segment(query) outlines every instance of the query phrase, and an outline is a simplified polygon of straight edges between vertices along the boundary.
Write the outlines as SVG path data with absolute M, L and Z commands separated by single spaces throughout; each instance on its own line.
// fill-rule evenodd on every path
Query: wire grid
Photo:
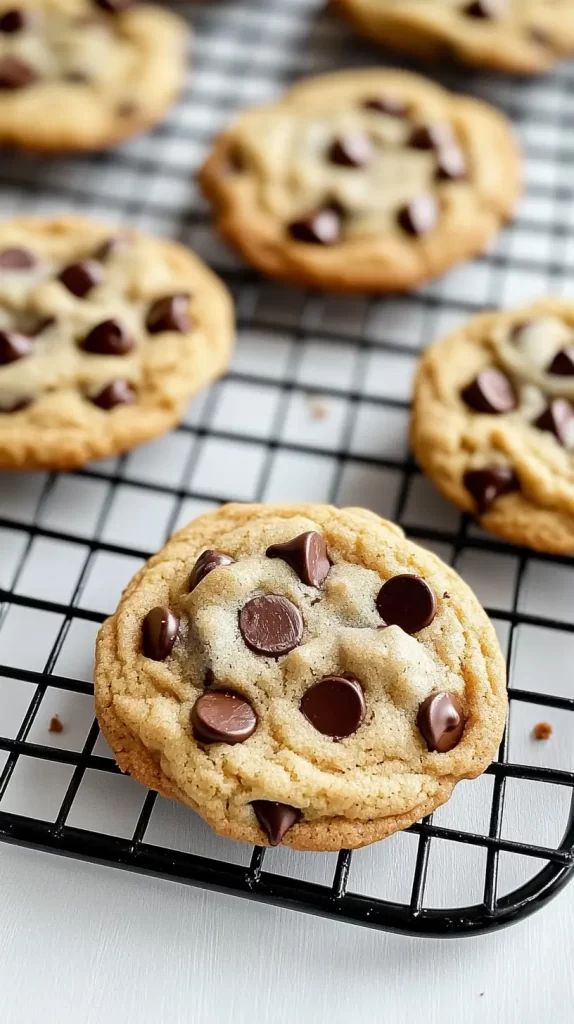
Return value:
M 527 191 L 516 221 L 485 256 L 405 298 L 382 300 L 325 296 L 271 285 L 238 262 L 216 239 L 192 177 L 214 134 L 237 109 L 273 96 L 295 77 L 349 65 L 377 64 L 381 53 L 358 41 L 314 0 L 246 0 L 191 6 L 197 38 L 193 73 L 179 107 L 153 133 L 109 153 L 68 161 L 2 156 L 0 213 L 81 211 L 179 238 L 194 248 L 227 279 L 237 303 L 240 342 L 228 377 L 194 402 L 185 422 L 170 435 L 122 457 L 67 474 L 4 474 L 0 479 L 0 838 L 360 923 L 416 934 L 443 935 L 485 930 L 510 922 L 540 906 L 569 879 L 574 862 L 572 695 L 567 666 L 574 652 L 574 560 L 536 555 L 498 542 L 442 501 L 418 472 L 407 451 L 407 423 L 411 376 L 419 348 L 484 307 L 517 303 L 550 292 L 569 296 L 574 265 L 571 108 L 574 74 L 567 66 L 540 82 L 494 81 L 487 76 L 447 73 L 447 84 L 490 98 L 513 118 L 525 149 Z M 448 805 L 410 829 L 362 852 L 318 856 L 248 848 L 218 839 L 187 809 L 163 800 L 120 774 L 93 718 L 91 653 L 96 630 L 139 565 L 190 517 L 227 500 L 313 500 L 366 506 L 401 523 L 409 534 L 456 566 L 487 607 L 510 659 L 510 724 L 497 760 L 480 781 L 460 784 Z M 531 727 L 542 717 L 554 725 L 554 738 L 544 746 L 530 740 Z M 58 712 L 64 732 L 50 733 L 48 722 Z

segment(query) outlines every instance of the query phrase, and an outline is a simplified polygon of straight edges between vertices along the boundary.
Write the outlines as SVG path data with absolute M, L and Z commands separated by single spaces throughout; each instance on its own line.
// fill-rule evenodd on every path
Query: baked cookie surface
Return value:
M 418 57 L 441 60 L 448 56 L 474 65 L 508 73 L 531 74 L 544 72 L 560 59 L 574 51 L 574 8 L 569 0 L 451 0 L 337 0 L 332 0 L 331 6 L 347 16 L 356 27 L 366 35 L 402 52 Z
M 455 96 L 421 77 L 395 70 L 348 71 L 305 81 L 291 88 L 279 102 L 243 114 L 218 140 L 199 177 L 205 193 L 213 204 L 217 229 L 247 260 L 266 274 L 292 282 L 342 291 L 401 291 L 413 287 L 483 250 L 512 212 L 520 189 L 519 158 L 508 121 L 499 113 L 477 100 Z
M 16 8 L 13 0 L 0 0 L 0 144 L 38 151 L 63 152 L 101 149 L 155 124 L 178 95 L 184 82 L 188 27 L 183 20 L 159 6 L 130 5 L 129 0 L 23 0 Z
M 201 517 L 176 534 L 128 585 L 116 613 L 102 625 L 97 644 L 96 705 L 100 725 L 121 767 L 146 784 L 193 807 L 221 835 L 248 842 L 322 851 L 363 846 L 408 826 L 448 799 L 457 781 L 478 776 L 492 760 L 502 736 L 506 709 L 505 668 L 493 627 L 468 587 L 440 559 L 408 542 L 399 528 L 362 509 L 301 506 L 229 505 Z
M 78 217 L 51 219 L 26 217 L 0 222 L 0 468 L 68 468 L 124 451 L 167 430 L 182 418 L 188 399 L 203 385 L 224 371 L 234 338 L 231 300 L 224 285 L 188 250 L 175 243 L 157 239 L 126 229 L 112 228 Z
M 551 553 L 574 553 L 574 304 L 550 298 L 524 309 L 480 315 L 444 340 L 430 347 L 422 357 L 416 380 L 411 435 L 412 448 L 422 468 L 441 491 L 460 508 L 477 516 L 482 526 L 510 541 Z

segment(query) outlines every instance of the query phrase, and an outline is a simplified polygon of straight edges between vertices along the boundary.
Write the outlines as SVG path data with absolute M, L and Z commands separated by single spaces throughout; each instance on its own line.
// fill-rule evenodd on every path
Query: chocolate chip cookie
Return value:
M 511 214 L 519 192 L 519 159 L 509 125 L 500 113 L 477 101 L 454 96 L 423 78 L 395 70 L 349 71 L 302 82 L 291 89 L 280 102 L 244 114 L 218 140 L 199 177 L 206 194 L 213 203 L 217 229 L 248 261 L 267 274 L 293 282 L 342 291 L 405 291 L 482 250 Z
M 182 418 L 188 400 L 201 386 L 224 371 L 231 349 L 233 333 L 232 302 L 223 284 L 191 252 L 172 242 L 155 239 L 134 231 L 107 227 L 81 218 L 22 218 L 0 222 L 0 468 L 69 468 L 128 449 L 169 429 Z
M 199 518 L 178 533 L 129 583 L 116 613 L 103 624 L 97 643 L 96 698 L 97 716 L 121 768 L 160 792 L 190 805 L 222 836 L 263 845 L 283 843 L 298 849 L 329 850 L 365 845 L 406 827 L 447 800 L 459 779 L 477 777 L 492 760 L 502 735 L 506 708 L 505 668 L 493 628 L 469 588 L 440 559 L 408 542 L 398 527 L 363 509 L 322 506 L 228 505 Z
M 428 59 L 441 60 L 452 58 L 471 64 L 505 73 L 532 74 L 544 72 L 561 58 L 574 52 L 574 8 L 570 0 L 450 0 L 332 0 L 331 7 L 346 15 L 356 27 L 366 35 L 401 52 Z
M 137 5 L 128 0 L 24 0 L 16 7 L 13 0 L 0 0 L 0 143 L 38 151 L 61 152 L 100 149 L 155 124 L 177 96 L 184 82 L 187 24 L 163 7 Z
M 550 553 L 574 553 L 574 304 L 549 299 L 522 310 L 481 315 L 425 352 L 417 374 L 411 435 L 412 446 L 419 463 L 440 490 L 460 508 L 476 516 L 482 526 L 508 540 Z

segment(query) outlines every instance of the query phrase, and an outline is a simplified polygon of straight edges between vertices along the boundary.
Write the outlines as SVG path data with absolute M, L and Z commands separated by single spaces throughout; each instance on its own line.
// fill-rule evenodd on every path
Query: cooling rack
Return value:
M 410 934 L 442 936 L 486 931 L 510 923 L 540 907 L 570 879 L 574 864 L 572 685 L 569 667 L 574 659 L 574 559 L 542 557 L 498 542 L 443 502 L 416 470 L 407 449 L 408 400 L 417 351 L 482 308 L 519 303 L 547 293 L 573 294 L 574 69 L 566 66 L 539 82 L 501 81 L 479 74 L 446 72 L 446 84 L 489 98 L 513 118 L 526 155 L 526 194 L 515 222 L 485 256 L 405 298 L 385 300 L 332 297 L 270 285 L 239 263 L 215 238 L 193 177 L 213 135 L 237 109 L 267 99 L 299 75 L 381 62 L 380 52 L 359 42 L 314 0 L 241 0 L 181 6 L 196 28 L 194 68 L 181 103 L 156 131 L 106 154 L 63 161 L 2 155 L 0 213 L 78 211 L 176 237 L 196 249 L 228 281 L 236 300 L 240 337 L 229 376 L 195 401 L 179 430 L 132 453 L 68 474 L 3 474 L 0 482 L 0 839 L 134 870 L 325 916 Z M 98 625 L 115 606 L 123 584 L 178 525 L 226 500 L 313 500 L 366 506 L 401 523 L 410 535 L 456 566 L 487 607 L 509 659 L 510 724 L 497 759 L 484 778 L 459 785 L 451 802 L 411 829 L 363 851 L 321 855 L 249 848 L 221 840 L 187 809 L 164 800 L 120 774 L 92 716 L 92 650 Z M 554 729 L 548 742 L 535 742 L 531 729 L 542 720 Z

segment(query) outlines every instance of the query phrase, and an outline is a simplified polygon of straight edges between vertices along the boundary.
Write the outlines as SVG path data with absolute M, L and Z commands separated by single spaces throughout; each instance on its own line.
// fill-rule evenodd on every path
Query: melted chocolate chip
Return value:
M 33 403 L 33 398 L 29 397 L 24 397 L 15 400 L 11 404 L 5 405 L 0 404 L 0 414 L 13 414 L 24 410 L 30 407 Z
M 506 4 L 506 0 L 473 0 L 463 9 L 463 13 L 470 17 L 484 19 L 493 19 L 497 17 L 504 11 Z
M 335 164 L 348 167 L 364 167 L 370 163 L 374 154 L 373 146 L 369 136 L 357 132 L 341 136 L 334 140 L 329 150 L 329 160 Z
M 30 355 L 33 347 L 30 338 L 25 335 L 15 331 L 8 331 L 0 330 L 0 365 L 6 365 L 26 357 Z
M 65 81 L 76 84 L 86 84 L 90 82 L 90 76 L 85 71 L 78 69 L 70 69 L 64 73 L 63 77 Z
M 267 558 L 281 558 L 293 569 L 301 581 L 308 586 L 319 587 L 329 573 L 331 566 L 327 553 L 326 543 L 321 535 L 314 530 L 300 535 L 292 540 L 285 543 L 271 545 L 266 552 Z
M 215 690 L 201 695 L 194 704 L 191 713 L 191 721 L 195 738 L 203 743 L 221 742 L 231 745 L 244 742 L 253 734 L 257 725 L 257 715 L 249 702 L 241 695 L 228 691 Z
M 104 276 L 103 271 L 99 263 L 93 260 L 84 260 L 69 265 L 62 270 L 59 276 L 60 282 L 75 296 L 79 298 L 83 298 L 95 287 L 102 283 Z
M 332 207 L 326 207 L 311 213 L 301 220 L 293 222 L 289 225 L 289 232 L 292 237 L 300 242 L 324 245 L 331 245 L 336 243 L 340 237 L 341 216 L 339 211 Z
M 212 571 L 217 568 L 230 565 L 234 563 L 234 559 L 223 552 L 213 549 L 207 549 L 198 558 L 190 574 L 189 587 L 190 594 L 206 576 Z
M 299 609 L 285 597 L 273 594 L 254 598 L 247 602 L 239 613 L 239 626 L 246 645 L 255 653 L 273 657 L 286 654 L 300 644 L 303 633 L 303 620 Z
M 574 375 L 574 345 L 569 345 L 557 352 L 547 369 L 547 373 L 556 375 L 565 376 Z
M 0 32 L 10 34 L 18 33 L 29 27 L 31 20 L 31 11 L 15 8 L 5 12 L 0 18 Z
M 456 695 L 446 692 L 432 693 L 420 706 L 417 717 L 417 725 L 429 751 L 443 753 L 447 752 L 454 748 L 460 741 L 464 732 L 465 720 L 462 706 Z
M 311 686 L 303 695 L 300 705 L 301 711 L 317 731 L 334 739 L 340 740 L 355 733 L 363 720 L 365 712 L 365 700 L 363 690 L 358 680 L 352 676 L 326 676 Z
M 5 55 L 0 58 L 0 89 L 15 90 L 26 87 L 37 81 L 39 77 L 38 72 L 27 63 L 19 58 L 13 56 Z
M 132 404 L 136 399 L 136 393 L 129 382 L 125 380 L 117 380 L 110 383 L 106 386 L 92 398 L 93 404 L 106 411 L 108 411 L 119 405 Z
M 398 625 L 407 633 L 414 634 L 430 625 L 436 615 L 437 605 L 435 594 L 425 580 L 418 576 L 409 574 L 400 574 L 389 579 L 382 585 L 376 600 L 377 610 L 387 625 Z
M 139 113 L 140 107 L 134 100 L 126 100 L 119 103 L 116 107 L 116 112 L 117 116 L 124 118 L 132 117 Z
M 465 157 L 461 149 L 456 145 L 450 145 L 442 149 L 438 155 L 438 162 L 436 176 L 438 180 L 443 180 L 454 181 L 464 179 L 467 173 L 467 169 Z
M 169 656 L 173 648 L 179 629 L 179 619 L 168 607 L 160 606 L 151 609 L 143 620 L 142 631 L 142 645 L 145 656 L 156 661 L 163 661 Z
M 415 128 L 409 140 L 409 144 L 411 147 L 423 150 L 434 150 L 438 152 L 447 147 L 452 146 L 454 142 L 452 128 L 448 122 L 438 121 L 424 125 L 420 125 Z
M 117 320 L 110 319 L 95 326 L 84 339 L 81 346 L 84 351 L 94 354 L 121 356 L 132 350 L 134 343 L 127 331 Z
M 94 253 L 93 258 L 100 261 L 105 261 L 109 256 L 118 251 L 128 246 L 128 239 L 123 235 L 118 235 L 108 239 L 101 244 Z
M 389 116 L 400 118 L 405 118 L 408 113 L 408 107 L 406 103 L 398 97 L 386 96 L 380 96 L 366 99 L 362 104 L 363 108 L 385 114 Z
M 510 381 L 502 372 L 495 368 L 489 367 L 481 371 L 477 376 L 461 393 L 462 400 L 473 410 L 481 413 L 500 414 L 511 412 L 516 408 L 516 397 Z
M 419 195 L 399 210 L 398 215 L 398 222 L 404 231 L 413 236 L 421 236 L 430 232 L 435 228 L 438 221 L 438 206 L 435 198 L 431 193 Z
M 36 265 L 36 258 L 33 253 L 26 249 L 18 247 L 10 247 L 0 252 L 0 268 L 10 270 L 19 270 L 30 269 Z
M 566 446 L 568 442 L 569 426 L 574 413 L 574 409 L 570 402 L 565 399 L 558 398 L 551 401 L 544 412 L 543 412 L 534 423 L 540 430 L 553 433 L 562 446 Z
M 185 333 L 191 331 L 191 322 L 188 310 L 190 297 L 188 293 L 181 293 L 160 298 L 154 301 L 149 310 L 146 321 L 147 330 L 152 334 L 170 331 Z
M 301 811 L 289 805 L 272 801 L 257 800 L 252 802 L 252 806 L 261 830 L 267 835 L 270 845 L 275 846 L 279 845 L 286 833 L 301 817 Z
M 516 491 L 520 490 L 520 481 L 511 466 L 499 465 L 489 467 L 468 471 L 463 478 L 464 485 L 475 500 L 478 514 L 480 516 L 486 513 L 498 497 Z
M 528 29 L 528 35 L 531 41 L 541 46 L 546 47 L 551 46 L 551 40 L 545 30 L 537 26 L 533 26 Z
M 109 13 L 120 13 L 127 9 L 135 3 L 135 0 L 95 0 L 96 4 L 105 11 Z

